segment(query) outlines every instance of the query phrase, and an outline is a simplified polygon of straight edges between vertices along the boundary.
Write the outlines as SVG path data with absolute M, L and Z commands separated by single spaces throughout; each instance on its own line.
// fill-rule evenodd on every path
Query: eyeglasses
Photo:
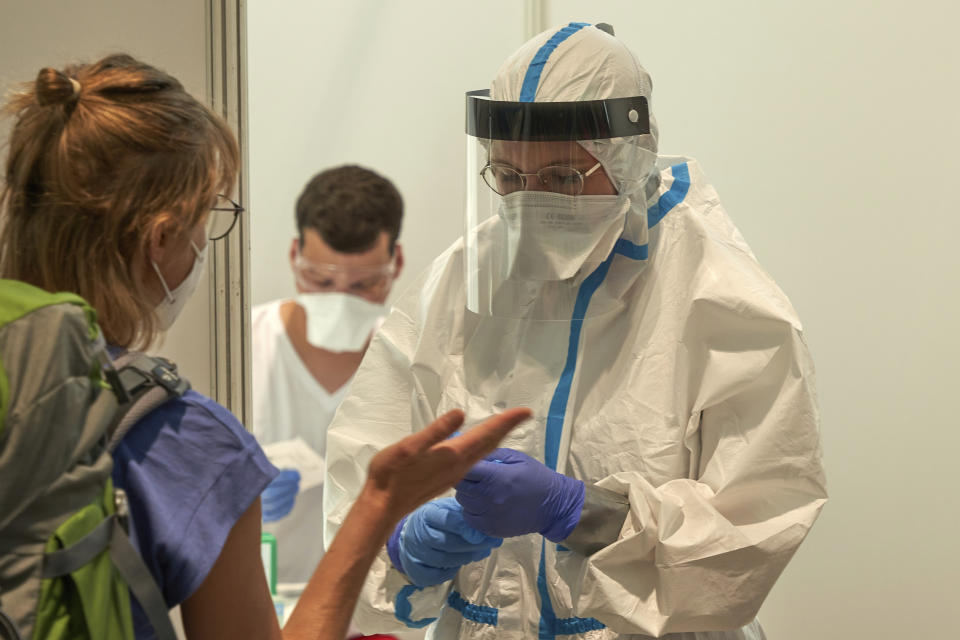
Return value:
M 534 173 L 521 173 L 509 165 L 497 163 L 489 163 L 482 169 L 481 174 L 485 182 L 493 191 L 502 196 L 527 188 L 527 178 L 535 175 L 545 190 L 566 195 L 579 195 L 583 190 L 585 179 L 591 175 L 602 165 L 598 161 L 594 166 L 585 172 L 579 170 L 571 166 L 563 165 L 554 165 L 545 167 Z
M 223 194 L 218 194 L 215 206 L 211 208 L 206 225 L 207 238 L 211 241 L 219 240 L 226 236 L 232 229 L 235 225 L 240 215 L 246 209 Z
M 301 289 L 307 292 L 344 292 L 366 298 L 373 298 L 384 294 L 392 283 L 396 272 L 396 258 L 392 259 L 388 264 L 369 267 L 345 267 L 340 265 L 312 262 L 298 254 L 293 261 L 296 280 Z

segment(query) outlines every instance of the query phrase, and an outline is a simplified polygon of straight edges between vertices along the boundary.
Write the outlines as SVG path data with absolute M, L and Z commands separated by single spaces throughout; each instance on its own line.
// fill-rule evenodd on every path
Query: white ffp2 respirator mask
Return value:
M 165 293 L 165 297 L 155 309 L 159 322 L 159 328 L 163 331 L 168 330 L 173 324 L 187 302 L 195 291 L 203 274 L 209 243 L 200 251 L 191 239 L 190 245 L 195 254 L 193 266 L 184 280 L 173 291 L 169 288 L 156 262 L 151 260 L 152 265 L 160 281 Z
M 600 263 L 607 257 L 623 231 L 625 215 L 630 206 L 629 197 L 616 195 L 588 195 L 572 196 L 549 192 L 531 191 L 517 191 L 503 197 L 500 212 L 506 231 L 508 270 L 511 279 L 543 281 L 556 281 L 571 278 L 587 263 Z
M 333 352 L 357 352 L 363 349 L 380 319 L 386 315 L 385 306 L 353 295 L 338 292 L 302 293 L 294 301 L 304 309 L 306 314 L 306 338 L 311 345 Z

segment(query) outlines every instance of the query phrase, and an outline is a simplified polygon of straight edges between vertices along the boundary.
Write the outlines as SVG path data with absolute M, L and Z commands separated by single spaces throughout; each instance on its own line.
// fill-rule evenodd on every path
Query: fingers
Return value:
M 484 546 L 489 545 L 495 542 L 487 537 L 484 533 L 477 530 L 467 524 L 464 519 L 464 515 L 460 503 L 454 502 L 455 510 L 447 510 L 437 513 L 433 526 L 446 532 L 445 539 L 452 545 L 451 550 L 465 551 L 475 548 L 479 545 Z M 454 500 L 449 498 L 447 500 Z
M 405 443 L 417 454 L 448 438 L 464 423 L 464 412 L 460 410 L 451 410 L 438 418 L 423 429 L 405 438 Z
M 490 555 L 494 546 L 493 544 L 480 548 L 475 548 L 466 552 L 454 553 L 445 553 L 438 563 L 443 567 L 456 568 L 484 559 Z
M 459 454 L 466 461 L 477 461 L 487 454 L 494 450 L 506 434 L 519 424 L 529 418 L 532 413 L 528 408 L 513 408 L 505 411 L 486 420 L 459 437 L 444 442 L 443 446 L 449 447 Z M 460 418 L 461 424 L 463 419 L 462 413 Z
M 300 474 L 296 470 L 290 469 L 283 469 L 268 485 L 263 492 L 264 499 L 268 500 L 272 500 L 282 499 L 288 497 L 292 500 L 292 498 L 299 490 Z
M 490 507 L 490 501 L 458 493 L 457 500 L 463 508 L 464 520 L 465 524 L 470 516 L 482 516 L 486 514 Z
M 438 568 L 447 568 L 460 567 L 488 556 L 493 549 L 498 547 L 503 543 L 501 538 L 485 537 L 485 544 L 464 545 L 460 544 L 454 544 L 450 541 L 446 541 L 440 546 L 415 546 L 405 549 L 405 556 L 404 565 L 406 566 L 408 559 L 424 566 Z
M 288 468 L 281 470 L 271 483 L 271 485 L 278 486 L 297 486 L 301 478 L 300 474 L 297 470 Z
M 420 587 L 428 586 L 441 583 L 454 577 L 461 566 L 478 561 L 490 555 L 492 549 L 498 547 L 503 541 L 498 539 L 497 543 L 465 553 L 445 553 L 436 557 L 430 553 L 408 553 L 403 561 L 404 571 L 411 582 Z
M 508 448 L 498 448 L 488 454 L 485 458 L 494 462 L 502 464 L 514 464 L 524 462 L 531 460 L 530 456 L 520 451 Z
M 479 531 L 484 531 L 484 533 L 494 539 L 501 539 L 518 535 L 517 533 L 507 528 L 497 528 L 496 524 L 491 522 L 491 519 L 482 515 L 477 515 L 465 512 L 465 518 L 468 524 Z M 489 533 L 483 530 L 489 530 Z
M 398 518 L 455 484 L 472 465 L 495 448 L 508 432 L 532 414 L 527 408 L 509 410 L 490 418 L 457 437 L 448 439 L 464 422 L 464 413 L 459 410 L 450 411 L 431 423 L 424 429 L 406 437 L 380 452 L 370 461 L 368 483 L 372 491 L 386 500 L 392 514 Z
M 492 538 L 468 525 L 465 521 L 461 505 L 453 498 L 442 498 L 430 502 L 418 513 L 417 532 L 420 537 L 429 541 L 430 546 L 439 551 L 448 552 L 471 552 L 500 545 L 500 539 Z
M 474 529 L 472 535 L 476 541 L 466 539 L 456 534 L 449 534 L 443 537 L 442 540 L 435 539 L 429 540 L 429 544 L 433 551 L 452 556 L 459 554 L 469 555 L 481 551 L 487 551 L 500 545 L 501 539 L 489 536 Z M 455 564 L 465 564 L 465 562 L 458 560 Z M 453 564 L 444 566 L 455 566 Z
M 294 494 L 290 494 L 274 498 L 265 497 L 262 501 L 263 508 L 262 511 L 262 517 L 264 522 L 271 522 L 279 520 L 287 516 L 293 509 L 295 502 Z
M 454 488 L 459 492 L 470 494 L 482 489 L 477 485 L 489 479 L 492 475 L 496 473 L 496 462 L 485 460 L 480 460 L 466 472 L 462 479 Z

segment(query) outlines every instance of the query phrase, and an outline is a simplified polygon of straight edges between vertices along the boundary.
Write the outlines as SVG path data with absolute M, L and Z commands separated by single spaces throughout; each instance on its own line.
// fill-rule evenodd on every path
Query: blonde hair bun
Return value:
M 70 77 L 58 70 L 47 67 L 40 70 L 35 83 L 35 93 L 38 105 L 44 106 L 69 103 L 79 98 L 81 89 L 80 83 L 74 78 Z

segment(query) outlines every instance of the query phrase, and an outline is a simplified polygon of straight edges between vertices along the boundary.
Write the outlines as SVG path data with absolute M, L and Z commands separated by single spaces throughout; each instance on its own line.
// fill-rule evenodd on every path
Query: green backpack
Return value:
M 21 282 L 0 279 L 0 638 L 66 640 L 82 639 L 125 640 L 133 639 L 130 592 L 138 599 L 160 640 L 176 640 L 160 590 L 127 536 L 125 495 L 112 487 L 112 451 L 131 425 L 170 396 L 183 394 L 190 385 L 176 374 L 176 368 L 169 362 L 134 352 L 111 362 L 93 310 L 82 298 L 70 293 L 52 294 Z

